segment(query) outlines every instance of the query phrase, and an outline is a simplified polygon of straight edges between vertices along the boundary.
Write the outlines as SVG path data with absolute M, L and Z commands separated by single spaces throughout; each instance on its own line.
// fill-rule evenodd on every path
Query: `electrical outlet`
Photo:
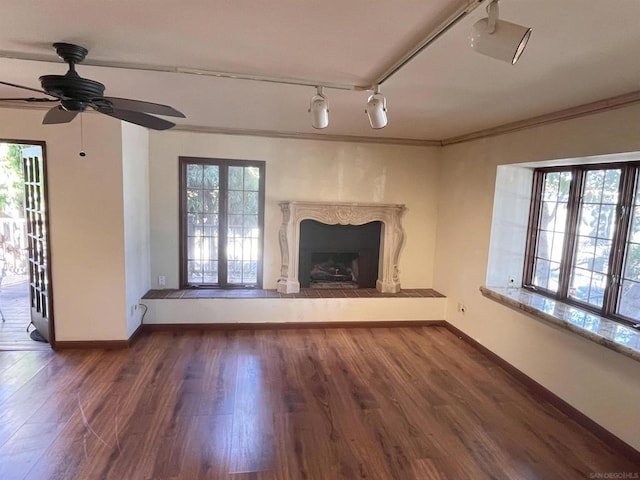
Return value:
M 459 312 L 464 314 L 466 312 L 466 308 L 464 304 L 460 303 L 458 303 L 458 312 Z
M 158 277 L 158 285 L 162 287 L 166 285 L 166 276 L 162 275 L 161 275 L 159 276 Z

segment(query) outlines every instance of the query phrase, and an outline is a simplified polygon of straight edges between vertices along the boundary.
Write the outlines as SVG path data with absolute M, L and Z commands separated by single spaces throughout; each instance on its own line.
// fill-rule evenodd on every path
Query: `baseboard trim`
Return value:
M 446 326 L 445 320 L 400 320 L 396 321 L 356 321 L 334 322 L 280 322 L 258 323 L 189 323 L 181 324 L 177 323 L 165 324 L 144 324 L 142 332 L 181 331 L 193 330 L 208 331 L 212 331 L 219 330 L 223 331 L 246 330 L 267 330 L 333 328 L 382 328 L 405 327 Z
M 127 347 L 131 347 L 142 335 L 144 330 L 144 324 L 141 323 L 131 335 L 128 339 L 127 342 Z
M 636 463 L 640 464 L 640 452 L 584 414 L 514 366 L 447 321 L 443 325 L 455 335 L 469 344 L 499 366 L 522 384 L 540 400 L 549 403 L 611 447 L 623 454 Z
M 107 349 L 111 350 L 116 349 L 125 349 L 129 347 L 129 340 L 108 340 L 100 341 L 93 340 L 89 341 L 56 341 L 56 350 L 83 349 Z

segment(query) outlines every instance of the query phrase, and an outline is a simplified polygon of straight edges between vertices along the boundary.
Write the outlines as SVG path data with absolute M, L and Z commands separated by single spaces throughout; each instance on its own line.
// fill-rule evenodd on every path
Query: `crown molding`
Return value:
M 313 133 L 305 133 L 280 131 L 215 127 L 211 127 L 187 125 L 177 125 L 170 130 L 173 131 L 181 131 L 195 133 L 201 133 L 246 136 L 255 136 L 273 138 L 279 138 L 303 140 L 315 140 L 339 142 L 384 144 L 415 146 L 441 146 L 441 142 L 436 140 L 428 140 L 404 138 L 386 137 L 373 137 L 349 135 L 337 135 Z
M 548 125 L 554 123 L 605 112 L 630 106 L 640 103 L 640 90 L 629 93 L 597 101 L 522 120 L 508 123 L 494 127 L 458 136 L 447 138 L 440 141 L 441 146 L 446 146 L 518 131 Z
M 310 133 L 217 127 L 189 125 L 177 125 L 170 131 L 182 131 L 186 132 L 215 134 L 305 140 L 315 140 L 341 142 L 437 147 L 457 144 L 505 134 L 596 114 L 640 104 L 640 90 L 534 117 L 489 128 L 480 130 L 459 136 L 449 137 L 442 140 L 389 137 L 373 137 L 349 135 Z M 4 101 L 0 103 L 0 108 L 47 110 L 52 107 L 46 104 Z M 87 109 L 90 114 L 96 113 Z

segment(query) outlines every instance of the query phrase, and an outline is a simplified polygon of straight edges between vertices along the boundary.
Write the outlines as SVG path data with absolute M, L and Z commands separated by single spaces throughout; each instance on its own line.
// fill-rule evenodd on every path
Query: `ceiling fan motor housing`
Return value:
M 80 77 L 75 70 L 75 64 L 82 62 L 89 51 L 83 47 L 66 43 L 55 43 L 54 46 L 59 56 L 69 65 L 69 69 L 65 75 L 49 75 L 41 76 L 40 80 L 42 87 L 45 91 L 54 95 L 60 98 L 62 107 L 69 111 L 84 111 L 92 100 L 104 97 L 105 86 L 102 83 L 92 80 Z
M 105 87 L 102 83 L 81 77 L 74 71 L 70 71 L 65 75 L 47 75 L 39 77 L 43 89 L 48 93 L 52 93 L 61 98 L 61 103 L 65 109 L 73 111 L 84 110 L 89 102 L 97 98 L 103 97 Z
M 63 59 L 66 63 L 73 64 L 81 63 L 85 58 L 88 53 L 87 49 L 83 47 L 78 45 L 61 42 L 57 42 L 53 44 L 59 57 Z

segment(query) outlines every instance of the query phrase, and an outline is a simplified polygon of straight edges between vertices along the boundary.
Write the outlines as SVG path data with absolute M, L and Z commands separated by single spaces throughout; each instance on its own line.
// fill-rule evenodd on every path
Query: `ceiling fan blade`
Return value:
M 114 108 L 118 109 L 155 114 L 160 115 L 185 118 L 184 114 L 170 106 L 155 103 L 123 98 L 111 97 L 103 97 L 110 102 Z
M 47 112 L 43 120 L 43 124 L 58 124 L 71 122 L 76 116 L 80 112 L 76 111 L 66 111 L 61 105 L 54 107 Z
M 43 94 L 62 99 L 64 97 L 53 94 L 47 92 L 43 90 L 36 89 L 8 82 L 0 81 L 0 84 L 22 89 L 32 91 Z
M 172 128 L 175 124 L 171 122 L 140 112 L 108 107 L 97 106 L 96 110 L 99 112 L 115 118 L 155 130 L 164 130 Z
M 0 101 L 17 101 L 32 102 L 43 103 L 53 102 L 57 102 L 61 101 L 58 99 L 40 98 L 30 97 L 28 98 L 0 98 Z

